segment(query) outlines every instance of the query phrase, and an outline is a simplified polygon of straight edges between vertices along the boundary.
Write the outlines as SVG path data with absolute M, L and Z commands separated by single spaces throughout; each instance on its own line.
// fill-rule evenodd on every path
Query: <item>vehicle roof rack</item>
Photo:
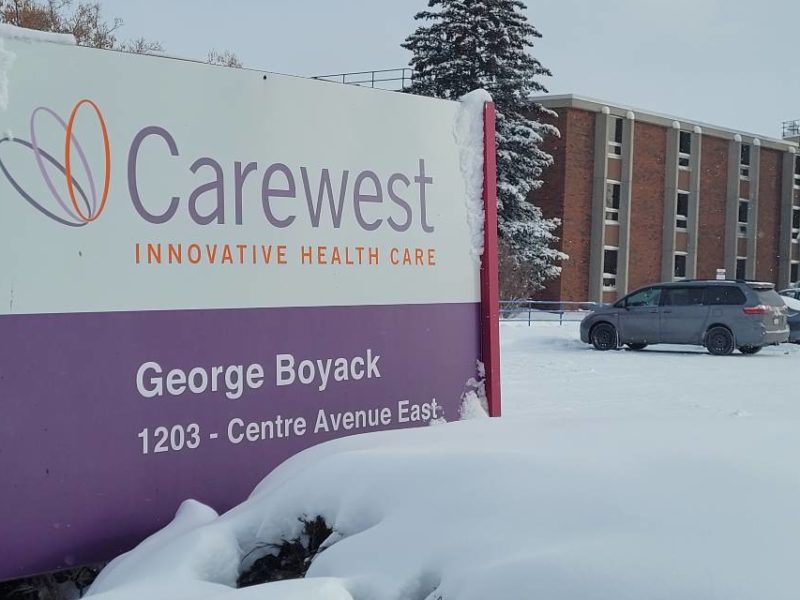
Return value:
M 679 285 L 683 283 L 694 283 L 713 284 L 736 283 L 745 284 L 753 286 L 771 287 L 775 288 L 775 284 L 769 282 L 747 279 L 726 279 L 722 280 L 718 279 L 697 279 L 685 279 L 669 282 L 663 282 L 667 285 Z

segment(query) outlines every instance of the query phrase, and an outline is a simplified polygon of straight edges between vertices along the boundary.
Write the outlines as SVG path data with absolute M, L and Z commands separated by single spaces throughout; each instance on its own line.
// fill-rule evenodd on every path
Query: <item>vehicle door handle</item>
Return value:
M 667 314 L 669 314 L 673 312 L 672 310 L 663 310 L 662 313 Z

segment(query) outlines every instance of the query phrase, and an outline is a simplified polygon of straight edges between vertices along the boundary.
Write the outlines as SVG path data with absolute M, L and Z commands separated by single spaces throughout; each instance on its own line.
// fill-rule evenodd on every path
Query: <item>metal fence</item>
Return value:
M 565 322 L 581 321 L 586 313 L 597 307 L 599 303 L 589 302 L 550 301 L 516 300 L 514 301 L 500 301 L 500 322 L 526 322 L 529 326 L 536 322 L 558 322 L 561 326 Z
M 369 71 L 344 73 L 315 76 L 312 79 L 328 81 L 351 85 L 397 91 L 403 90 L 411 84 L 412 76 L 412 70 L 409 68 L 400 68 L 396 69 L 389 69 Z
M 782 124 L 782 137 L 784 138 L 795 137 L 800 136 L 800 120 L 792 120 L 788 121 L 784 121 Z

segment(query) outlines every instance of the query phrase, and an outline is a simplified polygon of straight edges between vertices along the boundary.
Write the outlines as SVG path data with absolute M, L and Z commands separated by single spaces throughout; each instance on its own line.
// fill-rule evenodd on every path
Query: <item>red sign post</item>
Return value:
M 499 300 L 497 226 L 496 146 L 495 141 L 495 104 L 486 102 L 484 109 L 484 189 L 483 194 L 485 209 L 484 248 L 481 270 L 481 352 L 486 374 L 486 391 L 490 416 L 497 417 L 501 416 L 500 371 L 499 320 Z

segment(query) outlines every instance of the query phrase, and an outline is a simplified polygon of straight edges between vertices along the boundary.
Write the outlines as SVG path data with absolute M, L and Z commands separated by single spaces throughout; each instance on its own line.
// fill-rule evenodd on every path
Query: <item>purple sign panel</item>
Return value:
M 262 477 L 287 458 L 308 447 L 343 435 L 426 424 L 435 418 L 456 419 L 466 380 L 474 375 L 479 348 L 477 303 L 428 305 L 132 312 L 0 316 L 0 472 L 5 486 L 0 497 L 4 542 L 9 551 L 0 555 L 0 579 L 105 559 L 135 545 L 144 535 L 168 523 L 181 500 L 192 497 L 223 511 L 242 501 Z

